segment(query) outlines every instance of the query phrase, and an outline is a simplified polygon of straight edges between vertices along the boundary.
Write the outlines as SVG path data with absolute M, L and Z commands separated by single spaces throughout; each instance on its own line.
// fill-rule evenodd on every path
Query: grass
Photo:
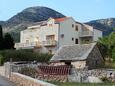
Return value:
M 67 83 L 57 82 L 49 82 L 59 86 L 115 86 L 115 83 L 102 83 L 98 84 L 94 83 L 80 83 L 72 82 L 74 83 L 65 82 Z

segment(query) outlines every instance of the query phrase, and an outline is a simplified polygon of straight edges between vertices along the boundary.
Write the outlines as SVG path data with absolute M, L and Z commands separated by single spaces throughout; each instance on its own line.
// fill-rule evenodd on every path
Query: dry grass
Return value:
M 105 62 L 105 68 L 110 68 L 115 69 L 115 62 L 110 61 L 112 62 L 106 61 Z

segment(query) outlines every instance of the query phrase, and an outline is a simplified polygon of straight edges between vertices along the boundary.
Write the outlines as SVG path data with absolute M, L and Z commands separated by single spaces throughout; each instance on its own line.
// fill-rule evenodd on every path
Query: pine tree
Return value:
M 0 50 L 4 49 L 3 48 L 3 37 L 2 26 L 0 24 Z
M 8 33 L 6 33 L 3 40 L 4 42 L 3 41 L 4 45 L 4 49 L 14 49 L 14 41 L 10 34 Z

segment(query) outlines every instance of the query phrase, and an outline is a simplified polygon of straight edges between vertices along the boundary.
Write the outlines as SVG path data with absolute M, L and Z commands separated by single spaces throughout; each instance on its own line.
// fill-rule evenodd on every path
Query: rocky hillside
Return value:
M 3 27 L 3 31 L 6 33 L 7 32 L 11 33 L 11 34 L 13 37 L 15 41 L 15 42 L 19 42 L 19 36 L 20 38 L 19 32 L 22 30 L 26 29 L 28 25 L 29 25 L 35 22 L 38 22 L 46 20 L 50 17 L 54 18 L 58 18 L 65 17 L 64 15 L 52 9 L 45 7 L 38 6 L 36 7 L 30 7 L 26 9 L 25 9 L 21 12 L 17 14 L 8 20 L 6 21 L 0 21 L 0 25 L 4 26 Z M 102 30 L 104 35 L 108 35 L 109 34 L 114 30 L 111 29 L 115 27 L 115 18 L 106 18 L 108 19 L 103 19 L 95 20 L 85 23 L 89 25 L 90 25 L 96 28 L 97 29 Z
M 38 6 L 36 7 L 32 7 L 25 9 L 21 12 L 9 19 L 10 20 L 4 21 L 0 21 L 0 23 L 3 27 L 4 32 L 10 32 L 14 38 L 16 40 L 14 41 L 19 41 L 19 32 L 22 30 L 26 29 L 26 28 L 28 25 L 29 24 L 36 22 L 47 20 L 49 17 L 56 18 L 66 17 L 64 15 L 52 9 L 46 7 L 42 7 Z
M 94 27 L 95 27 L 95 28 L 103 31 L 103 35 L 107 35 L 111 33 L 113 30 L 114 27 L 115 29 L 115 18 L 106 18 L 108 19 L 103 19 L 95 20 L 85 23 Z

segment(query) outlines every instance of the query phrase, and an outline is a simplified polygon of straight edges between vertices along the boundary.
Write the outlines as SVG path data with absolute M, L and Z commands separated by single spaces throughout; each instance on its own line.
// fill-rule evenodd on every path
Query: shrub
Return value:
M 1 54 L 0 56 L 0 66 L 2 66 L 4 62 L 3 56 Z
M 115 46 L 112 51 L 112 58 L 115 63 Z
M 36 53 L 30 50 L 3 50 L 5 51 L 0 51 L 0 55 L 4 58 L 3 59 L 5 62 L 10 61 L 11 57 L 12 59 L 12 61 L 32 61 L 36 60 L 38 62 L 48 62 L 52 56 L 51 54 Z

